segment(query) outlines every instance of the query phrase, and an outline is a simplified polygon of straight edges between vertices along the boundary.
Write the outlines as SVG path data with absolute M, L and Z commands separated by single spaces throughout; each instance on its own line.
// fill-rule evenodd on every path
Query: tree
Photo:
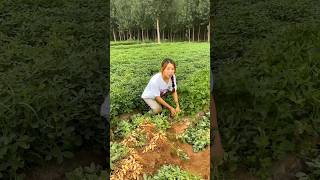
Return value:
M 160 40 L 160 17 L 165 13 L 167 9 L 170 5 L 173 2 L 170 0 L 147 0 L 148 4 L 147 13 L 151 15 L 152 18 L 156 21 L 157 35 L 157 42 L 160 43 L 161 43 Z
M 144 30 L 146 30 L 146 34 L 148 37 L 148 29 L 151 27 L 152 23 L 151 23 L 152 21 L 150 17 L 150 14 L 148 14 L 148 11 L 146 11 L 148 4 L 146 1 L 136 0 L 131 0 L 133 1 L 132 6 L 132 15 L 135 22 L 135 23 L 140 30 L 141 28 L 141 37 L 143 42 L 145 38 L 145 34 Z
M 209 0 L 147 0 L 143 1 L 139 0 L 113 0 L 111 3 L 111 20 L 110 25 L 112 29 L 113 39 L 117 41 L 117 33 L 119 41 L 133 38 L 144 41 L 149 37 L 153 35 L 154 39 L 159 43 L 161 42 L 160 33 L 163 39 L 167 38 L 172 41 L 177 39 L 184 40 L 188 39 L 190 42 L 195 40 L 196 27 L 198 27 L 198 41 L 200 41 L 200 32 L 203 32 L 203 37 L 206 37 L 206 32 L 208 32 L 207 37 L 210 38 L 210 26 L 208 26 L 209 22 Z
M 199 16 L 199 22 L 201 22 L 200 25 L 207 25 L 208 42 L 210 39 L 210 29 L 209 16 L 210 8 L 210 4 L 209 0 L 199 0 L 198 8 L 197 9 L 198 13 L 197 13 Z
M 134 23 L 132 16 L 132 11 L 131 13 L 132 8 L 131 3 L 132 5 L 132 1 L 124 0 L 114 0 L 114 4 L 117 14 L 116 22 L 118 23 L 119 33 L 121 39 L 121 36 L 125 36 L 124 37 L 123 39 L 127 39 L 131 38 L 131 31 L 130 29 L 134 26 L 133 22 Z
M 113 36 L 113 40 L 116 41 L 117 41 L 116 33 L 114 32 L 117 30 L 115 30 L 117 27 L 117 12 L 115 4 L 115 1 L 111 1 L 110 6 L 111 6 L 110 9 L 110 26 L 112 30 Z

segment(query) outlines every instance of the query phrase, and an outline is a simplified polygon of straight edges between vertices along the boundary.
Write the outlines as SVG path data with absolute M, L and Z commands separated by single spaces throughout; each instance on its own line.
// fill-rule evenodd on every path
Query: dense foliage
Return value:
M 285 157 L 288 153 L 299 154 L 308 152 L 315 144 L 311 143 L 313 138 L 319 138 L 319 119 L 320 115 L 319 90 L 320 27 L 318 26 L 320 17 L 319 10 L 319 1 L 310 0 L 298 1 L 248 1 L 231 0 L 227 1 L 219 1 L 215 10 L 214 39 L 212 43 L 212 54 L 215 62 L 214 71 L 214 90 L 223 145 L 226 151 L 225 160 L 230 170 L 234 170 L 240 166 L 244 166 L 253 173 L 264 179 L 270 176 L 270 168 L 274 162 Z
M 183 40 L 196 41 L 206 41 L 208 37 L 207 32 L 208 32 L 209 16 L 209 0 L 148 0 L 144 1 L 136 0 L 115 0 L 111 2 L 111 30 L 110 37 L 113 41 L 133 39 L 141 41 L 155 40 L 157 36 L 157 20 L 159 25 L 159 32 L 162 40 L 171 41 Z
M 107 67 L 106 58 L 106 46 L 108 30 L 108 1 L 79 0 L 53 1 L 42 0 L 38 1 L 34 0 L 2 0 L 0 4 L 0 111 L 0 178 L 18 178 L 18 172 L 24 168 L 32 167 L 53 159 L 61 161 L 65 158 L 71 157 L 76 148 L 88 144 L 103 147 L 105 130 L 103 121 L 99 116 L 99 107 L 106 93 L 105 88 L 107 79 L 106 75 L 102 70 Z

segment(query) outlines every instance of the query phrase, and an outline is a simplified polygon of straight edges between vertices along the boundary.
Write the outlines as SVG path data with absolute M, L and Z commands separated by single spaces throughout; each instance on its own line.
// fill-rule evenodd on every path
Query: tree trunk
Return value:
M 170 37 L 171 43 L 173 39 L 172 36 L 172 27 L 170 30 Z
M 146 32 L 147 38 L 148 41 L 149 39 L 149 33 L 148 29 L 146 30 L 147 34 Z
M 144 42 L 144 33 L 143 28 L 141 32 L 142 42 Z
M 159 22 L 159 18 L 158 16 L 156 22 L 157 20 L 156 24 L 157 22 L 157 40 L 159 41 L 156 41 L 160 44 L 161 43 L 160 40 L 160 35 Z
M 192 32 L 192 40 L 194 43 L 194 27 L 193 25 Z
M 115 43 L 117 41 L 116 36 L 114 29 L 113 27 L 113 36 Z
M 121 42 L 122 40 L 121 31 L 119 30 L 118 32 L 120 40 Z
M 130 28 L 129 31 L 129 39 L 132 39 L 132 34 Z
M 164 34 L 165 35 L 164 29 L 162 32 L 162 37 L 163 41 L 165 38 Z
M 209 25 L 207 26 L 208 32 L 208 42 L 210 42 L 210 19 L 209 21 Z
M 200 26 L 199 24 L 198 35 L 198 42 L 200 42 L 200 34 L 201 28 L 200 30 Z
M 190 28 L 188 28 L 188 34 L 189 44 L 190 42 L 191 36 L 190 32 Z

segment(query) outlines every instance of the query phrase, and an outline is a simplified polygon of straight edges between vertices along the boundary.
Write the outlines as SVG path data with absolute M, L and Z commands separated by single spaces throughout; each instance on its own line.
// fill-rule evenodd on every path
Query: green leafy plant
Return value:
M 134 128 L 133 126 L 129 121 L 125 120 L 120 120 L 120 118 L 117 122 L 116 129 L 114 132 L 116 136 L 116 137 L 121 138 L 127 137 L 133 130 Z
M 194 175 L 191 174 L 186 171 L 182 170 L 177 166 L 169 165 L 163 165 L 153 177 L 152 179 L 156 180 L 171 179 L 175 179 L 196 180 L 200 180 L 202 179 L 198 176 Z
M 170 128 L 170 123 L 168 121 L 168 117 L 162 114 L 157 114 L 159 115 L 152 116 L 149 120 L 156 125 L 156 127 L 158 130 L 163 132 L 167 130 L 166 129 Z
M 138 114 L 134 115 L 131 119 L 132 119 L 131 122 L 134 127 L 135 128 L 139 127 L 144 121 L 145 123 L 145 120 L 149 117 L 144 116 L 140 114 Z
M 196 121 L 195 124 L 192 125 L 188 127 L 184 133 L 180 135 L 178 135 L 178 139 L 180 139 L 192 145 L 193 145 L 193 151 L 196 152 L 203 150 L 206 146 L 210 144 L 210 122 L 209 117 L 205 116 L 203 116 L 200 120 Z
M 77 168 L 72 171 L 65 174 L 66 179 L 69 180 L 101 180 L 106 179 L 108 178 L 108 174 L 107 171 L 102 170 L 102 168 L 100 165 L 96 165 L 93 163 L 91 163 L 90 166 L 80 167 Z
M 320 152 L 318 148 L 317 147 L 313 147 L 306 152 L 308 153 L 304 153 L 300 155 L 302 159 L 300 159 L 304 162 L 305 166 L 305 167 L 298 172 L 296 173 L 296 177 L 300 180 L 307 180 L 311 179 L 311 180 L 320 178 Z

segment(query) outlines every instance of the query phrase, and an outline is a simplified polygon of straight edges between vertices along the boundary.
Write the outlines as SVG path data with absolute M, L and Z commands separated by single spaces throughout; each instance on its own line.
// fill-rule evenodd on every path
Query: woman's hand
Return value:
M 181 111 L 179 106 L 177 106 L 175 110 L 177 114 L 178 113 Z
M 169 109 L 171 113 L 171 115 L 173 118 L 176 114 L 176 110 L 172 107 Z

